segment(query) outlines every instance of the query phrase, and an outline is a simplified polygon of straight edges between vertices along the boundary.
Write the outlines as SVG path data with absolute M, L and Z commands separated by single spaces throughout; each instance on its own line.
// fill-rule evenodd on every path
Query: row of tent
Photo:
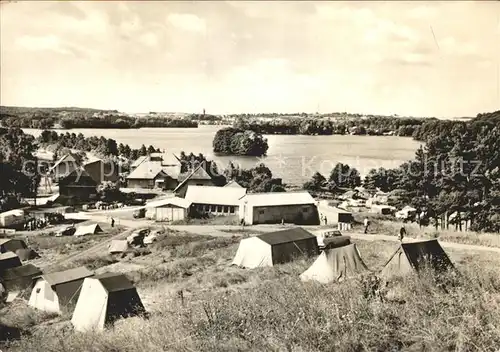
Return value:
M 101 330 L 115 322 L 119 318 L 138 315 L 145 313 L 145 309 L 134 285 L 125 275 L 117 273 L 108 273 L 96 275 L 85 267 L 79 267 L 63 271 L 44 274 L 39 270 L 32 274 L 30 283 L 25 282 L 24 291 L 21 296 L 28 299 L 28 305 L 36 309 L 51 313 L 60 314 L 65 311 L 73 312 L 71 321 L 76 331 Z
M 302 228 L 298 227 L 247 238 L 241 241 L 232 264 L 246 268 L 252 268 L 275 265 L 289 262 L 300 256 L 314 256 L 319 255 L 310 267 L 300 276 L 303 281 L 313 280 L 325 283 L 340 281 L 348 277 L 370 271 L 363 261 L 356 245 L 347 241 L 339 241 L 337 246 L 333 246 L 320 252 L 318 245 L 317 237 Z M 440 272 L 452 269 L 454 265 L 436 239 L 426 241 L 402 243 L 384 266 L 381 273 L 383 277 L 402 275 L 415 271 L 419 271 L 424 267 L 429 267 L 435 271 Z

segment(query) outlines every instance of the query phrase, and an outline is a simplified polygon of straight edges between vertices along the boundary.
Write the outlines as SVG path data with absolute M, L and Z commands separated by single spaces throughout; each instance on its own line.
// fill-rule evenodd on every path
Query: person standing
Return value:
M 365 229 L 364 230 L 364 234 L 367 234 L 368 231 L 369 221 L 366 217 L 364 220 L 364 225 Z
M 327 225 L 327 218 L 325 214 L 324 219 L 324 224 Z
M 404 226 L 403 225 L 400 229 L 399 238 L 400 242 L 402 242 L 404 237 L 406 234 L 406 230 Z
M 111 226 L 113 229 L 115 222 L 114 218 L 111 218 Z

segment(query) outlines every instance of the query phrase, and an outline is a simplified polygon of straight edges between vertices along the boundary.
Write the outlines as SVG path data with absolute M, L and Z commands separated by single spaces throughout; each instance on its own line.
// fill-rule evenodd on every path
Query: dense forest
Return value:
M 217 131 L 213 140 L 213 151 L 220 154 L 231 155 L 259 156 L 266 155 L 268 148 L 267 140 L 260 133 L 247 129 L 241 129 L 228 127 Z
M 198 127 L 198 123 L 192 119 L 167 118 L 151 115 L 144 117 L 138 118 L 122 114 L 115 110 L 101 110 L 77 108 L 32 108 L 10 107 L 2 106 L 0 109 L 0 118 L 1 122 L 4 127 L 34 128 L 45 129 L 56 127 L 65 129 L 78 128 L 121 128 L 126 129 L 130 128 L 153 127 L 171 128 L 182 127 L 194 128 Z
M 423 211 L 428 219 L 433 220 L 436 225 L 441 218 L 448 217 L 453 213 L 457 214 L 456 221 L 465 220 L 471 221 L 473 230 L 500 232 L 500 111 L 486 114 L 481 114 L 469 122 L 431 121 L 424 123 L 415 137 L 426 142 L 425 146 L 416 151 L 415 158 L 394 169 L 374 169 L 364 178 L 364 186 L 369 189 L 379 188 L 383 191 L 397 193 L 398 197 L 398 205 L 409 204 L 418 209 L 419 213 Z M 329 180 L 318 174 L 303 186 L 308 189 L 317 190 L 327 187 L 335 189 L 335 180 L 339 179 L 339 175 L 333 175 L 333 170 Z M 342 180 L 348 180 L 355 186 L 356 173 L 353 169 L 340 167 Z
M 132 149 L 129 145 L 120 143 L 119 145 L 114 139 L 93 136 L 91 137 L 85 137 L 80 133 L 76 134 L 67 132 L 58 134 L 57 132 L 53 131 L 44 130 L 38 138 L 37 141 L 39 145 L 44 147 L 51 146 L 55 147 L 54 159 L 61 156 L 58 152 L 59 149 L 75 149 L 88 152 L 92 152 L 99 156 L 105 157 L 120 156 L 130 160 L 134 160 L 141 156 L 142 156 L 161 151 L 151 145 L 147 148 L 144 144 L 138 149 Z
M 379 135 L 390 134 L 410 137 L 425 123 L 426 119 L 416 118 L 380 117 L 357 118 L 347 119 L 321 119 L 308 117 L 263 121 L 250 121 L 242 117 L 238 117 L 234 122 L 233 126 L 234 128 L 250 130 L 263 134 L 280 134 L 325 135 L 332 135 L 336 134 L 341 135 L 347 134 L 362 135 Z

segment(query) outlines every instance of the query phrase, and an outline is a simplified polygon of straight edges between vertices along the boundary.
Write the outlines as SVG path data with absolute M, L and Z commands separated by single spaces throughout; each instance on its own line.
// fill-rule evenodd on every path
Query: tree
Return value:
M 305 190 L 314 191 L 320 191 L 327 183 L 327 181 L 325 177 L 318 172 L 317 172 L 312 176 L 311 180 L 304 183 L 303 187 Z
M 213 152 L 228 155 L 237 155 L 260 156 L 267 154 L 268 146 L 267 141 L 261 134 L 251 130 L 242 130 L 230 127 L 217 131 L 213 141 Z
M 353 188 L 358 186 L 361 184 L 361 180 L 359 172 L 355 168 L 351 168 L 348 164 L 337 163 L 334 168 L 333 168 L 329 177 L 329 182 L 333 182 L 337 187 L 344 188 Z

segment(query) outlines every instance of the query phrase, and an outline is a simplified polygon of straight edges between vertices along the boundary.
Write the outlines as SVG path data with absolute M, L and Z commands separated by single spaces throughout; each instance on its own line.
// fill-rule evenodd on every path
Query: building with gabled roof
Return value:
M 94 180 L 98 184 L 106 181 L 113 182 L 117 182 L 119 179 L 119 168 L 117 164 L 110 160 L 104 161 L 100 159 L 94 159 L 84 163 L 83 167 L 87 172 Z
M 239 216 L 248 225 L 254 224 L 275 223 L 279 223 L 283 222 L 303 225 L 306 224 L 315 225 L 319 224 L 319 215 L 314 198 L 306 191 L 298 191 L 296 192 L 280 192 L 258 193 L 250 193 L 246 194 L 240 199 Z
M 192 185 L 201 186 L 216 186 L 213 182 L 212 178 L 205 169 L 201 163 L 197 167 L 190 171 L 180 174 L 178 178 L 179 183 L 174 190 L 175 194 L 180 197 L 185 197 L 188 186 Z
M 200 214 L 227 215 L 234 215 L 239 213 L 240 198 L 246 194 L 247 190 L 246 188 L 241 188 L 209 186 L 202 186 L 188 185 L 186 193 L 184 198 L 192 202 L 192 207 Z
M 71 173 L 79 167 L 77 160 L 70 152 L 57 160 L 52 167 L 49 168 L 49 174 L 54 181 L 58 182 L 61 178 L 65 177 Z
M 161 188 L 165 188 L 165 185 L 168 181 L 168 179 L 176 184 L 177 182 L 176 180 L 171 178 L 163 169 L 160 163 L 145 161 L 139 165 L 126 177 L 127 183 L 127 188 L 143 188 L 148 189 Z
M 63 307 L 69 307 L 77 302 L 80 292 L 82 284 L 85 278 L 93 276 L 93 272 L 82 266 L 68 270 L 41 275 L 40 277 L 34 279 L 35 284 L 31 293 L 28 304 L 34 308 L 53 313 L 61 313 Z
M 114 273 L 106 273 L 101 275 L 97 275 L 93 277 L 85 278 L 78 301 L 75 308 L 71 321 L 76 331 L 104 330 L 105 327 L 113 325 L 118 319 L 139 315 L 145 313 L 145 309 L 134 285 L 125 275 Z
M 182 220 L 186 219 L 189 215 L 192 202 L 186 199 L 178 197 L 171 197 L 165 199 L 153 201 L 146 204 L 146 212 L 145 217 L 156 221 L 171 221 Z

